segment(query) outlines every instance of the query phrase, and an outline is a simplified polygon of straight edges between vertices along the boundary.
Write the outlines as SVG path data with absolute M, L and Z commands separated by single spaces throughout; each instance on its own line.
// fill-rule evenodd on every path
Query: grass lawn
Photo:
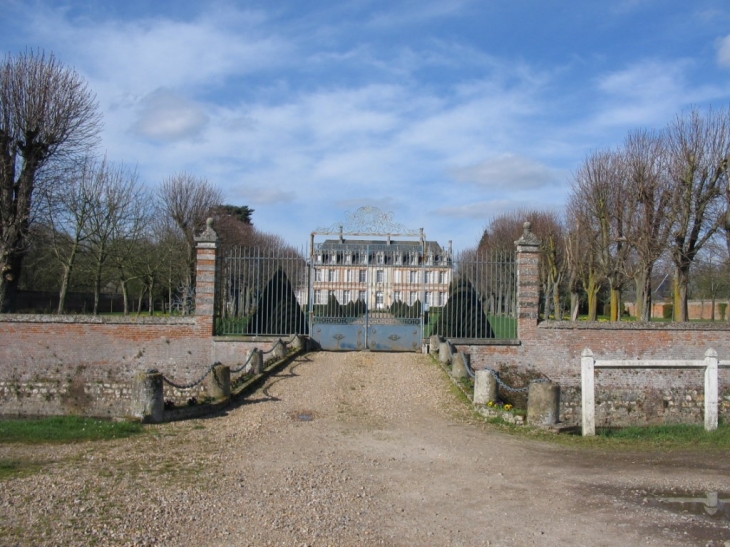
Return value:
M 119 422 L 73 416 L 63 416 L 38 419 L 18 420 L 0 420 L 0 443 L 69 443 L 74 442 L 108 440 L 128 437 L 143 432 L 143 426 L 137 422 Z

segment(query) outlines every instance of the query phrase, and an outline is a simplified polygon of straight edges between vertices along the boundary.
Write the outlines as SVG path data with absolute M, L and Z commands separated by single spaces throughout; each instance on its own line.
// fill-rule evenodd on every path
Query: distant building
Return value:
M 314 304 L 326 304 L 332 294 L 341 305 L 359 300 L 365 301 L 369 310 L 387 309 L 396 301 L 411 305 L 417 301 L 426 306 L 443 306 L 446 302 L 452 274 L 452 262 L 451 249 L 445 250 L 435 241 L 408 241 L 385 239 L 361 240 L 346 240 L 342 238 L 325 240 L 314 248 L 312 257 L 314 278 L 312 286 Z

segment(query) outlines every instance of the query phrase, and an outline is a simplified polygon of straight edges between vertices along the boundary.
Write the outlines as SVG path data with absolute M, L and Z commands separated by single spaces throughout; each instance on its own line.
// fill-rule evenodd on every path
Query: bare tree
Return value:
M 633 215 L 632 209 L 635 205 L 628 199 L 627 186 L 621 170 L 621 157 L 616 151 L 599 151 L 589 155 L 575 175 L 571 200 L 572 211 L 579 215 L 578 219 L 581 224 L 581 229 L 591 243 L 591 252 L 601 270 L 600 275 L 609 282 L 610 292 L 610 320 L 620 321 L 621 293 L 628 279 L 627 270 L 631 248 L 628 243 L 627 236 Z M 599 290 L 589 279 L 590 288 L 586 291 Z
M 56 184 L 48 185 L 40 194 L 40 201 L 46 212 L 44 216 L 49 228 L 47 242 L 55 258 L 61 266 L 61 277 L 57 313 L 62 314 L 65 310 L 65 303 L 71 277 L 78 256 L 83 251 L 89 237 L 89 226 L 95 203 L 100 190 L 96 163 L 91 157 L 86 157 L 77 168 L 66 171 L 66 176 Z
M 93 280 L 94 296 L 93 315 L 97 314 L 102 286 L 103 274 L 111 253 L 115 252 L 119 253 L 119 259 L 129 256 L 130 246 L 139 240 L 147 218 L 147 212 L 145 195 L 139 183 L 136 171 L 121 165 L 113 165 L 105 158 L 97 165 L 95 176 L 98 181 L 96 187 L 98 191 L 93 202 L 92 210 L 89 220 L 89 243 L 90 253 L 93 259 Z
M 172 219 L 184 239 L 186 259 L 186 271 L 185 292 L 191 292 L 195 283 L 195 235 L 204 229 L 207 218 L 215 207 L 222 204 L 222 192 L 203 178 L 199 178 L 186 173 L 178 173 L 165 180 L 159 188 L 158 195 L 162 214 Z M 187 293 L 184 297 L 186 301 L 190 298 Z
M 598 232 L 597 226 L 589 212 L 589 208 L 584 200 L 574 192 L 571 196 L 568 203 L 566 213 L 571 223 L 570 228 L 566 232 L 566 257 L 571 297 L 571 320 L 575 321 L 578 315 L 579 307 L 579 291 L 581 287 L 585 294 L 588 308 L 588 320 L 596 321 L 598 313 L 598 294 L 605 279 L 603 271 L 599 264 L 595 244 Z
M 675 269 L 674 306 L 675 321 L 688 321 L 687 301 L 690 270 L 697 253 L 726 221 L 726 211 L 721 199 L 727 187 L 727 162 L 730 155 L 730 111 L 726 110 L 719 112 L 710 110 L 704 115 L 693 108 L 689 113 L 677 116 L 667 129 L 666 136 L 668 161 L 673 197 L 670 213 L 674 222 L 669 249 Z
M 101 120 L 95 97 L 79 74 L 59 63 L 53 55 L 30 51 L 19 55 L 6 57 L 0 66 L 0 305 L 2 312 L 13 309 L 29 228 L 33 195 L 37 177 L 40 171 L 50 168 L 52 163 L 87 150 L 98 142 Z
M 631 133 L 627 138 L 621 154 L 623 176 L 627 185 L 625 193 L 629 202 L 629 212 L 633 214 L 633 218 L 628 219 L 626 237 L 628 243 L 635 252 L 636 313 L 641 321 L 649 321 L 651 317 L 652 295 L 651 279 L 655 263 L 667 249 L 668 239 L 673 223 L 669 208 L 672 196 L 666 165 L 666 155 L 664 151 L 664 142 L 661 136 L 644 130 L 640 130 Z

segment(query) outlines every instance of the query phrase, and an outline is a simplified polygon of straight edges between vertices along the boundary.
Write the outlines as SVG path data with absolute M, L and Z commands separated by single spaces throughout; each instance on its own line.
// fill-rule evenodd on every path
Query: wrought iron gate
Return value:
M 384 213 L 371 207 L 363 207 L 347 217 L 347 224 L 320 229 L 312 233 L 310 260 L 311 267 L 310 310 L 310 335 L 323 349 L 330 350 L 420 351 L 424 332 L 424 313 L 430 305 L 442 305 L 447 295 L 451 272 L 450 252 L 444 250 L 435 242 L 426 241 L 422 230 L 409 230 L 391 220 L 392 213 Z M 337 235 L 315 245 L 315 235 Z

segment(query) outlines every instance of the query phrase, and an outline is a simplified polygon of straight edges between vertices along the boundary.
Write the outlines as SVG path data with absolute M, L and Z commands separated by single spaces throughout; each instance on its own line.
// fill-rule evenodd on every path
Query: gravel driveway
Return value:
M 39 447 L 0 444 L 0 457 L 40 461 L 40 472 L 0 483 L 0 545 L 327 546 L 387 545 L 391 546 L 578 545 L 730 546 L 729 521 L 674 511 L 653 502 L 652 492 L 730 491 L 730 457 L 725 454 L 608 454 L 594 450 L 577 450 L 502 434 L 480 421 L 460 402 L 439 366 L 420 354 L 343 353 L 311 353 L 299 358 L 241 405 L 218 417 L 151 427 L 151 433 L 128 440 Z

